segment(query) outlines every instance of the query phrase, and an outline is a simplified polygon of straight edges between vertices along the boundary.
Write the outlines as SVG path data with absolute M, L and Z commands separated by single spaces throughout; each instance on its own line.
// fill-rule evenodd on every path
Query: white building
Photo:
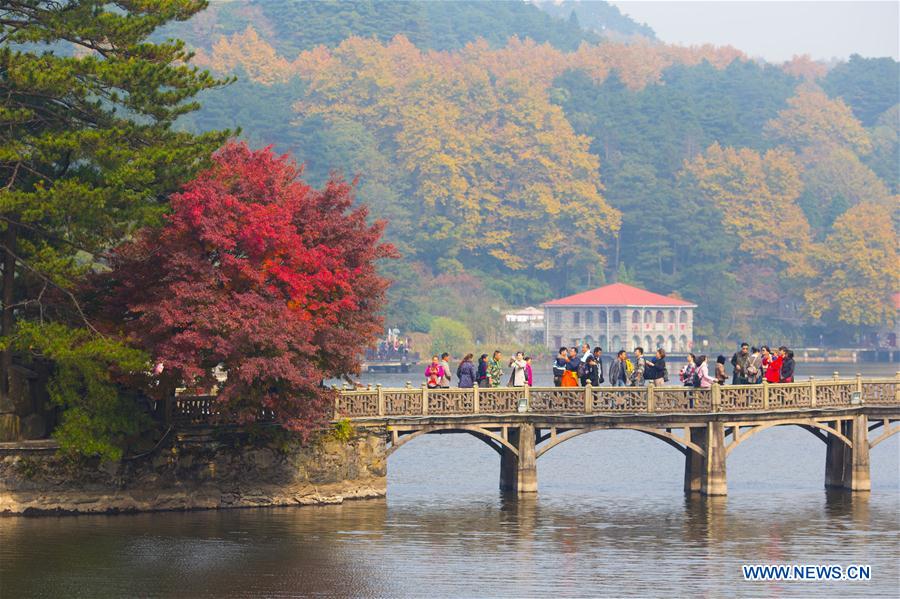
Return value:
M 543 343 L 544 325 L 544 310 L 530 306 L 526 308 L 505 313 L 505 320 L 508 327 L 514 331 L 518 339 L 524 343 L 533 344 Z
M 620 283 L 616 283 L 544 303 L 544 326 L 546 347 L 555 350 L 562 346 L 579 346 L 583 341 L 593 346 L 599 345 L 606 352 L 616 352 L 621 349 L 632 351 L 639 345 L 648 353 L 660 347 L 669 352 L 690 352 L 693 347 L 693 311 L 697 306 L 690 302 L 677 298 L 665 296 Z

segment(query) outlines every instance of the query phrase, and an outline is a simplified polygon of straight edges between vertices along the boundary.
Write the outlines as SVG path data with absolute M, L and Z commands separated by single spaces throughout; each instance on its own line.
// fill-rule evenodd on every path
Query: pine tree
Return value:
M 197 109 L 196 93 L 228 83 L 188 64 L 192 55 L 180 40 L 151 41 L 154 31 L 172 21 L 184 21 L 207 6 L 204 0 L 107 1 L 101 0 L 73 0 L 61 1 L 19 0 L 4 3 L 0 12 L 0 121 L 0 225 L 3 254 L 2 295 L 3 304 L 2 335 L 5 340 L 0 380 L 5 397 L 12 357 L 10 346 L 22 345 L 34 352 L 65 356 L 66 339 L 88 344 L 83 334 L 73 335 L 71 329 L 86 328 L 90 338 L 98 335 L 82 315 L 73 292 L 83 274 L 102 265 L 104 253 L 136 227 L 157 221 L 166 208 L 165 198 L 204 164 L 207 157 L 231 134 L 225 131 L 194 135 L 176 129 L 178 118 Z M 30 341 L 16 337 L 16 322 L 33 322 L 44 330 L 27 328 Z

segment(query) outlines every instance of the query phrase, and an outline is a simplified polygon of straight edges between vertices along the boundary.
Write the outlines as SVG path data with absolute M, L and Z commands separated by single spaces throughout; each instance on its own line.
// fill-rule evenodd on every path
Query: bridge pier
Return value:
M 521 494 L 537 493 L 536 454 L 536 438 L 534 424 L 524 423 L 517 426 L 508 428 L 508 441 L 517 448 L 518 456 L 506 447 L 502 447 L 500 477 L 500 489 L 505 492 Z
M 726 450 L 724 428 L 724 423 L 720 421 L 713 421 L 708 423 L 704 431 L 706 456 L 704 460 L 704 467 L 702 472 L 700 488 L 701 493 L 705 495 L 727 495 L 726 466 Z
M 868 419 L 865 414 L 855 415 L 852 420 L 846 422 L 845 426 L 849 427 L 849 432 L 844 434 L 851 440 L 853 447 L 844 449 L 844 488 L 854 491 L 871 491 L 871 484 L 869 462 Z
M 826 433 L 826 452 L 825 475 L 825 488 L 844 488 L 844 466 L 845 454 L 848 449 L 845 443 L 838 437 L 832 433 Z M 835 423 L 836 428 L 841 426 L 839 421 Z
M 869 459 L 868 420 L 867 416 L 863 414 L 854 416 L 851 420 L 838 421 L 835 425 L 852 443 L 852 447 L 848 447 L 840 438 L 828 432 L 826 439 L 826 461 L 825 486 L 831 488 L 843 488 L 851 491 L 864 492 L 871 490 Z
M 688 447 L 685 453 L 684 493 L 701 493 L 703 473 L 705 466 L 705 457 Z M 706 445 L 706 427 L 688 427 L 687 433 L 691 442 L 705 449 Z

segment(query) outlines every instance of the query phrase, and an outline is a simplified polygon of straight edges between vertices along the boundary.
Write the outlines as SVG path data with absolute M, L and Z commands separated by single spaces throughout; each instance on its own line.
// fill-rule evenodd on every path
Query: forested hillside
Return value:
M 237 2 L 217 4 L 178 29 L 197 50 L 196 63 L 239 80 L 225 89 L 204 93 L 202 109 L 183 124 L 198 131 L 240 126 L 248 142 L 291 152 L 306 165 L 306 177 L 318 185 L 334 170 L 358 177 L 358 200 L 372 205 L 372 216 L 389 220 L 387 234 L 404 258 L 386 267 L 394 282 L 388 321 L 405 329 L 426 331 L 436 315 L 459 320 L 480 340 L 493 341 L 501 334 L 497 307 L 536 303 L 615 279 L 690 298 L 699 304 L 698 334 L 722 341 L 745 337 L 795 340 L 822 334 L 843 342 L 894 316 L 889 297 L 897 288 L 899 64 L 894 60 L 854 57 L 829 69 L 802 56 L 782 65 L 763 64 L 732 48 L 670 46 L 652 41 L 652 31 L 593 3 L 594 18 L 613 16 L 588 26 L 581 3 L 571 3 L 575 17 L 557 18 L 568 3 L 553 6 L 553 16 L 528 3 L 424 2 Z

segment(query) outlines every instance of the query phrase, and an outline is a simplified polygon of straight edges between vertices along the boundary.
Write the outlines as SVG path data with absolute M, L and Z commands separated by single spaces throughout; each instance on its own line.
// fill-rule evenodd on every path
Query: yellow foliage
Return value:
M 789 107 L 781 111 L 777 117 L 766 124 L 767 132 L 774 138 L 798 150 L 815 147 L 825 144 L 836 144 L 850 149 L 859 154 L 866 154 L 871 151 L 872 145 L 868 135 L 860 122 L 854 117 L 850 108 L 840 99 L 831 99 L 820 89 L 812 85 L 804 84 L 797 89 L 797 94 L 788 100 Z
M 703 201 L 720 213 L 726 231 L 740 240 L 740 250 L 749 254 L 755 259 L 797 274 L 806 268 L 804 260 L 810 241 L 808 222 L 796 202 L 802 189 L 800 175 L 791 152 L 783 150 L 771 150 L 762 155 L 750 149 L 723 148 L 715 143 L 703 154 L 685 165 L 685 174 L 691 178 Z
M 817 319 L 832 314 L 842 322 L 853 325 L 877 325 L 893 323 L 897 315 L 891 298 L 900 286 L 900 257 L 897 252 L 897 234 L 883 207 L 872 203 L 863 203 L 851 208 L 835 222 L 831 233 L 823 243 L 815 246 L 814 263 L 822 283 L 806 290 L 805 297 L 809 314 Z

